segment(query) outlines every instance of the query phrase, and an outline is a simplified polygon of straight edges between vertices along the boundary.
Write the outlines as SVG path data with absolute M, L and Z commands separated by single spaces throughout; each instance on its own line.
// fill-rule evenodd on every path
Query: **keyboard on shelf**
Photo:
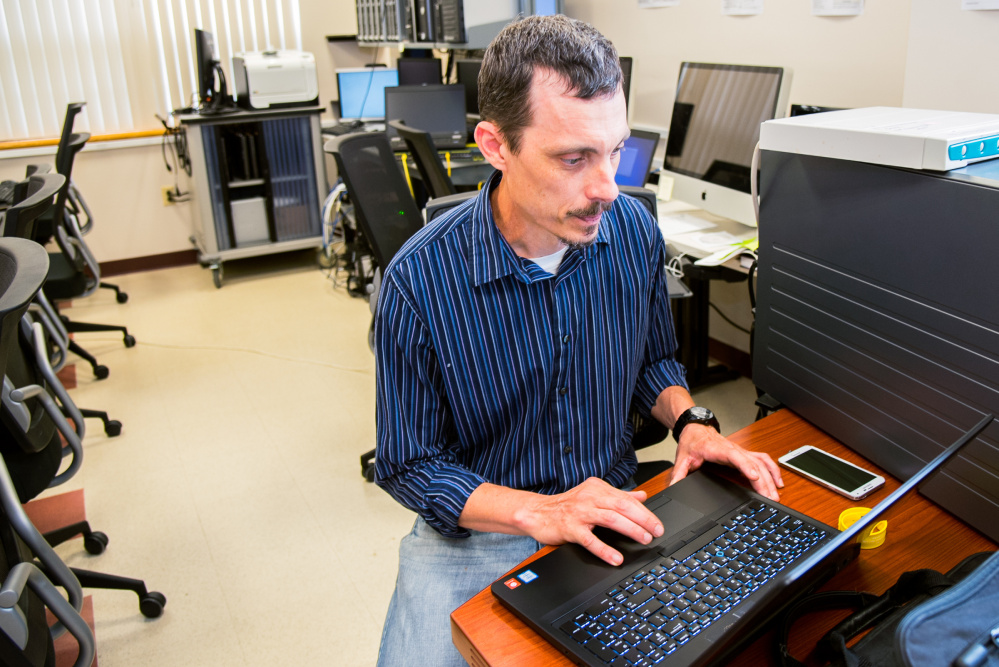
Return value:
M 325 134 L 335 136 L 340 136 L 351 133 L 364 131 L 364 124 L 358 120 L 353 122 L 341 123 L 331 127 L 322 128 L 322 133 Z
M 751 596 L 756 590 L 825 538 L 827 534 L 761 502 L 753 502 L 742 507 L 711 531 L 715 536 L 701 546 L 688 545 L 633 574 L 555 622 L 558 627 L 611 667 L 644 667 L 654 665 Z
M 438 151 L 443 160 L 444 157 L 444 153 L 448 153 L 452 161 L 481 161 L 484 159 L 480 149 L 476 147 L 471 148 L 447 150 L 441 149 Z

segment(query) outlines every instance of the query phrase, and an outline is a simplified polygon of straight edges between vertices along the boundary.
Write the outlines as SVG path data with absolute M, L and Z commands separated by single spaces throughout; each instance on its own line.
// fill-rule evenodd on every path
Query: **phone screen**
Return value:
M 786 463 L 809 473 L 834 485 L 848 491 L 856 489 L 875 479 L 875 475 L 845 463 L 815 449 L 810 449 L 792 458 L 786 459 Z

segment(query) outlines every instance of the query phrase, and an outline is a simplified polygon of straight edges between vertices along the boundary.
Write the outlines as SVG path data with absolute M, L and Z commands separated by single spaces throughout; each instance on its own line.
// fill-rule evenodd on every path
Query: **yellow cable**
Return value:
M 450 152 L 445 152 L 445 158 L 447 170 L 447 174 L 450 179 L 451 176 L 451 165 Z
M 401 159 L 402 161 L 403 170 L 406 182 L 409 188 L 411 194 L 415 199 L 415 195 L 411 181 L 408 166 L 408 153 L 402 153 Z

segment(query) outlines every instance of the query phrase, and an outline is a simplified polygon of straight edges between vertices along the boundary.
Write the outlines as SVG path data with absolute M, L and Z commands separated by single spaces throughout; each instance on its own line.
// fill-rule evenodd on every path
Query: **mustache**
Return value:
M 601 202 L 593 202 L 589 207 L 569 211 L 567 215 L 573 217 L 588 218 L 607 211 L 613 206 L 613 202 Z

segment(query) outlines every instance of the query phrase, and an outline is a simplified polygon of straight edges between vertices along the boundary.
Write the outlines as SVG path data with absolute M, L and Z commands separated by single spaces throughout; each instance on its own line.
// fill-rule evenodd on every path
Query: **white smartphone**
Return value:
M 778 460 L 781 465 L 800 474 L 825 487 L 854 500 L 862 499 L 884 484 L 885 479 L 856 465 L 808 444 L 781 456 Z

